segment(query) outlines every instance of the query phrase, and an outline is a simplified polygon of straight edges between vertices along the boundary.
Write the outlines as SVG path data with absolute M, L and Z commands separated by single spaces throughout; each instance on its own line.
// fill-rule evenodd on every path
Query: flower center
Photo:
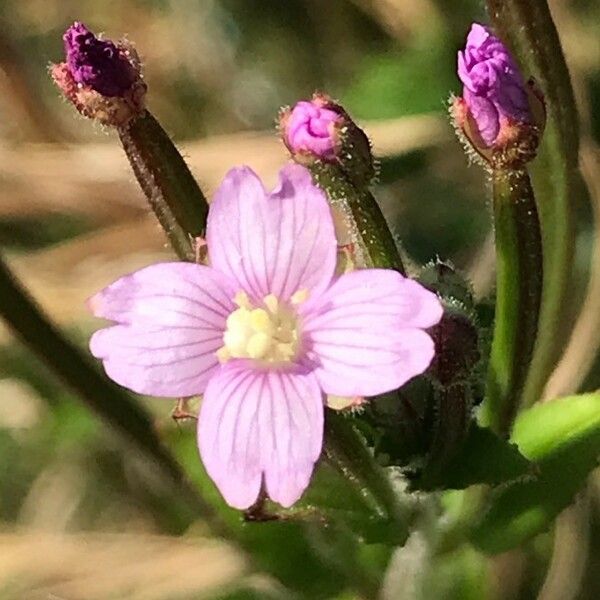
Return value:
M 241 291 L 236 294 L 234 301 L 239 308 L 233 311 L 227 319 L 223 341 L 224 345 L 217 352 L 217 356 L 222 363 L 232 358 L 248 358 L 267 363 L 290 363 L 297 357 L 300 341 L 299 320 L 293 307 L 304 301 L 308 296 L 307 290 L 300 290 L 292 296 L 290 305 L 281 302 L 272 293 L 263 298 L 263 306 L 254 307 L 247 294 Z

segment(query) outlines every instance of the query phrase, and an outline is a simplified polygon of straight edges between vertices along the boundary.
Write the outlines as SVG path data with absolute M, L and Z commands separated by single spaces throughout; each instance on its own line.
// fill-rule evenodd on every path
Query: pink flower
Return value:
M 299 101 L 291 110 L 287 109 L 283 112 L 281 125 L 284 142 L 292 154 L 304 153 L 312 155 L 325 160 L 333 160 L 336 156 L 340 142 L 340 138 L 338 130 L 344 122 L 344 116 L 326 104 L 326 99 L 317 95 L 310 101 Z
M 426 369 L 434 356 L 434 342 L 424 330 L 440 321 L 442 309 L 437 297 L 417 283 L 391 270 L 360 270 L 335 278 L 336 242 L 330 209 L 322 192 L 313 185 L 309 172 L 299 165 L 287 165 L 280 174 L 280 186 L 269 194 L 253 171 L 244 167 L 229 171 L 210 207 L 207 235 L 211 266 L 183 263 L 157 264 L 123 277 L 90 299 L 93 312 L 118 324 L 94 333 L 90 345 L 93 354 L 102 360 L 107 374 L 116 382 L 139 393 L 169 397 L 204 394 L 198 421 L 198 445 L 205 468 L 229 504 L 242 510 L 255 503 L 263 481 L 270 497 L 284 506 L 291 506 L 306 488 L 322 447 L 324 395 L 371 396 L 395 389 Z

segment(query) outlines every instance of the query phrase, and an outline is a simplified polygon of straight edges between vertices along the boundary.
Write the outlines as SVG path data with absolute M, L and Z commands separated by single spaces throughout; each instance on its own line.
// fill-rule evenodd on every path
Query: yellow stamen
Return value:
M 306 289 L 302 289 L 297 291 L 293 294 L 291 298 L 291 302 L 293 305 L 297 305 L 307 300 L 309 295 L 309 291 Z
M 271 313 L 275 314 L 278 310 L 279 303 L 277 298 L 272 294 L 268 294 L 264 299 L 264 303 L 267 308 Z
M 263 309 L 255 309 L 250 312 L 250 325 L 252 329 L 258 332 L 262 332 L 269 333 L 272 329 L 272 323 L 270 315 Z
M 249 338 L 246 345 L 246 352 L 250 358 L 257 359 L 262 359 L 267 355 L 270 348 L 272 340 L 270 336 L 264 333 L 256 333 Z
M 294 307 L 307 299 L 308 290 L 300 290 L 293 295 L 289 304 L 280 302 L 276 296 L 269 294 L 263 298 L 263 307 L 254 307 L 247 294 L 241 291 L 236 294 L 234 301 L 238 308 L 229 315 L 226 321 L 226 330 L 223 336 L 224 346 L 216 352 L 219 361 L 224 362 L 232 358 L 248 358 L 267 363 L 286 363 L 293 362 L 297 355 L 300 343 L 299 324 Z
M 224 363 L 228 361 L 231 357 L 231 355 L 229 351 L 226 346 L 224 346 L 217 350 L 216 355 L 219 361 L 219 362 Z
M 252 306 L 248 296 L 246 292 L 242 291 L 238 291 L 235 296 L 234 299 L 235 304 L 241 308 L 245 308 L 250 309 Z

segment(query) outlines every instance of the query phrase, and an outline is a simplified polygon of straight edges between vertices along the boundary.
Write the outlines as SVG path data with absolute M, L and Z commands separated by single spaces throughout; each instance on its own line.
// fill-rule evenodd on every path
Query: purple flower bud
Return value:
M 352 184 L 359 188 L 369 187 L 375 175 L 375 167 L 370 142 L 366 134 L 351 118 L 342 106 L 323 93 L 315 93 L 310 101 L 300 101 L 292 108 L 283 108 L 279 116 L 279 126 L 282 139 L 295 161 L 306 166 L 318 161 L 336 164 Z
M 518 67 L 506 46 L 486 27 L 476 23 L 472 25 L 468 35 L 465 50 L 458 52 L 458 75 L 464 85 L 463 99 L 475 122 L 479 133 L 484 143 L 488 147 L 494 145 L 504 124 L 518 123 L 530 123 L 532 120 L 527 87 Z
M 485 26 L 473 24 L 467 38 L 465 49 L 458 53 L 458 74 L 463 84 L 463 96 L 452 99 L 450 111 L 459 137 L 472 158 L 483 159 L 482 164 L 493 169 L 505 169 L 520 168 L 535 157 L 541 136 L 545 125 L 546 115 L 543 95 L 532 79 L 525 81 L 514 59 L 504 44 Z
M 122 127 L 144 111 L 144 105 L 146 86 L 142 78 L 138 57 L 132 45 L 126 41 L 121 41 L 116 44 L 109 40 L 99 39 L 80 22 L 75 22 L 65 33 L 63 37 L 66 56 L 65 62 L 51 65 L 50 73 L 55 83 L 64 95 L 82 115 L 109 126 Z
M 63 37 L 66 56 L 66 62 L 75 82 L 84 86 L 88 86 L 104 96 L 113 97 L 117 96 L 122 97 L 129 91 L 139 75 L 136 70 L 129 61 L 122 50 L 111 41 L 98 39 L 85 25 L 76 21 L 65 33 Z
M 340 142 L 339 129 L 343 122 L 343 116 L 334 110 L 325 106 L 320 97 L 316 97 L 309 101 L 299 101 L 289 112 L 285 113 L 282 119 L 282 130 L 284 142 L 292 154 L 310 154 L 325 160 L 331 160 L 336 157 Z

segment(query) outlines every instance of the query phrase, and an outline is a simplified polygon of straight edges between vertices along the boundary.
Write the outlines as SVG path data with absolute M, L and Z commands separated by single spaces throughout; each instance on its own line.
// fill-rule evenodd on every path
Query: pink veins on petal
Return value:
M 443 310 L 435 294 L 392 270 L 364 270 L 334 277 L 337 245 L 329 206 L 322 192 L 312 182 L 309 172 L 299 165 L 287 165 L 280 173 L 280 185 L 269 194 L 253 171 L 243 166 L 228 172 L 211 205 L 206 231 L 211 267 L 185 263 L 159 263 L 123 277 L 94 296 L 89 303 L 93 313 L 116 323 L 93 334 L 89 347 L 113 380 L 135 392 L 164 397 L 203 395 L 198 424 L 198 449 L 208 473 L 230 505 L 244 510 L 255 502 L 263 481 L 270 498 L 286 507 L 298 500 L 307 486 L 322 447 L 324 395 L 371 396 L 395 389 L 428 368 L 434 354 L 434 343 L 424 330 L 440 321 Z

